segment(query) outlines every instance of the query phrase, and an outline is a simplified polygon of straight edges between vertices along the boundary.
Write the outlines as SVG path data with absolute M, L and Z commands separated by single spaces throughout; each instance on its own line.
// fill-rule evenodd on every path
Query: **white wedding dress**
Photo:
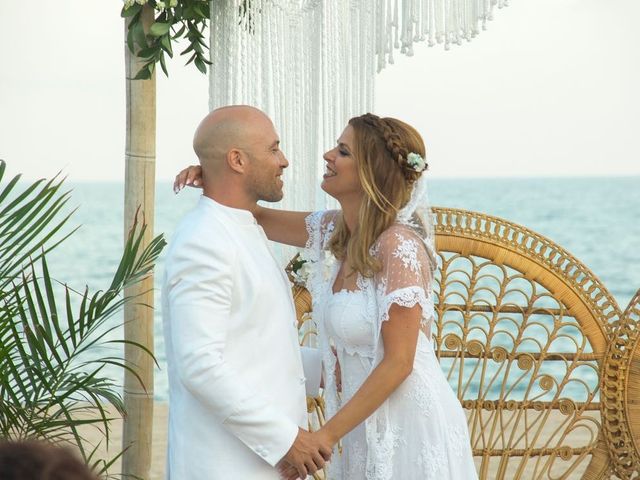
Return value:
M 332 232 L 337 211 L 313 212 L 306 220 L 309 238 L 305 255 L 311 265 L 307 284 L 313 296 L 313 313 L 325 367 L 325 396 L 327 420 L 352 397 L 383 356 L 383 347 L 380 330 L 392 304 L 410 307 L 420 304 L 422 311 L 422 329 L 419 336 L 412 373 L 376 412 L 342 439 L 342 453 L 335 452 L 329 467 L 328 480 L 472 480 L 477 478 L 471 451 L 466 419 L 460 404 L 441 370 L 433 349 L 430 332 L 434 309 L 432 297 L 434 254 L 430 255 L 425 243 L 411 226 L 397 223 L 382 234 L 371 251 L 381 261 L 382 271 L 369 278 L 358 276 L 356 290 L 333 293 L 332 289 L 339 266 L 325 246 Z M 336 358 L 332 348 L 336 350 L 341 372 L 342 393 L 337 392 L 335 373 Z

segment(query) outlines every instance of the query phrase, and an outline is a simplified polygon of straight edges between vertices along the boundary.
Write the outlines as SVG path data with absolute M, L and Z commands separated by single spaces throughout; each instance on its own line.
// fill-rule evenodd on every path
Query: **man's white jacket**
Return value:
M 174 480 L 274 480 L 279 478 L 274 466 L 287 453 L 297 434 L 299 426 L 306 428 L 307 423 L 304 379 L 298 340 L 295 311 L 288 279 L 272 254 L 263 231 L 249 211 L 226 207 L 203 195 L 196 207 L 179 224 L 166 256 L 162 296 L 163 322 L 169 381 L 169 416 L 167 478 Z

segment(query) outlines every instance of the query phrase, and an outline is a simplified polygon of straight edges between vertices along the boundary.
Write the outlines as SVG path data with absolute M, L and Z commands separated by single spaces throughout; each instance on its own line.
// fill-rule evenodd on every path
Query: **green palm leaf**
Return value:
M 57 176 L 49 181 L 39 180 L 23 189 L 18 188 L 20 175 L 17 175 L 0 189 L 0 292 L 4 293 L 9 283 L 21 273 L 25 261 L 32 257 L 35 261 L 42 255 L 54 248 L 71 235 L 73 231 L 63 234 L 62 230 L 73 212 L 63 216 L 59 215 L 70 197 L 70 192 L 60 192 L 64 179 Z M 6 162 L 0 159 L 0 186 L 3 181 L 6 170 Z
M 138 299 L 122 295 L 125 288 L 142 280 L 152 273 L 155 262 L 166 244 L 162 236 L 155 237 L 145 249 L 141 246 L 147 228 L 136 221 L 125 244 L 124 251 L 108 288 L 92 292 L 88 286 L 77 292 L 64 283 L 54 280 L 47 264 L 46 255 L 75 231 L 65 232 L 64 228 L 70 216 L 61 214 L 70 194 L 61 190 L 64 179 L 55 178 L 47 182 L 41 180 L 21 189 L 18 175 L 0 189 L 0 438 L 37 438 L 75 443 L 88 464 L 101 473 L 105 473 L 115 460 L 96 459 L 96 446 L 87 446 L 80 429 L 90 424 L 101 430 L 108 444 L 110 423 L 110 407 L 120 413 L 125 412 L 120 385 L 107 374 L 109 368 L 137 373 L 126 364 L 120 348 L 114 353 L 113 346 L 131 345 L 152 355 L 151 351 L 142 345 L 112 336 L 122 326 L 110 320 L 127 303 Z M 0 183 L 6 171 L 6 163 L 0 160 Z

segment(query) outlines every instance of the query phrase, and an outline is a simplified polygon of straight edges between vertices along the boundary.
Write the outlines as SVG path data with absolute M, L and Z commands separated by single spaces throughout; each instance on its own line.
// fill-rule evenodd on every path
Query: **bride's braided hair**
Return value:
M 367 113 L 359 117 L 365 124 L 375 129 L 383 140 L 386 148 L 391 157 L 402 171 L 405 178 L 411 185 L 414 182 L 420 177 L 421 173 L 416 171 L 407 164 L 407 159 L 410 152 L 403 143 L 399 134 L 386 119 L 370 113 Z

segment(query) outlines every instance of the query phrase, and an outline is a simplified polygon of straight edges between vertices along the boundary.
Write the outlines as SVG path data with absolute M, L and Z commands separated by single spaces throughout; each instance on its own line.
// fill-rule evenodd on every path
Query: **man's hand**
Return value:
M 333 445 L 327 437 L 318 433 L 311 433 L 300 428 L 298 434 L 293 444 L 287 453 L 279 463 L 278 468 L 281 474 L 285 478 L 293 480 L 297 478 L 306 479 L 307 475 L 310 475 L 323 468 L 325 462 L 330 459 Z

